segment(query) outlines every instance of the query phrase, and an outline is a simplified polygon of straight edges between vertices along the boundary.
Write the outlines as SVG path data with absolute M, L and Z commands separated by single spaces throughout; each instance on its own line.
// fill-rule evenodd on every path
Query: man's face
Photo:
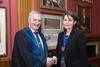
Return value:
M 39 14 L 33 14 L 30 19 L 29 22 L 29 24 L 32 29 L 36 31 L 38 31 L 39 27 L 40 29 L 41 23 L 41 18 Z
M 86 16 L 86 10 L 84 8 L 82 11 L 83 16 Z

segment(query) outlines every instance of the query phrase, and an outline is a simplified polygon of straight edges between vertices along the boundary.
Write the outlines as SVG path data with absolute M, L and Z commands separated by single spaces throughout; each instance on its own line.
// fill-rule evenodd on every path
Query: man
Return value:
M 90 24 L 90 20 L 86 13 L 86 9 L 84 7 L 82 10 L 82 17 L 80 19 L 80 29 L 84 31 L 88 31 L 89 29 Z
M 45 66 L 50 67 L 54 62 L 52 58 L 49 58 L 48 62 L 47 60 L 48 54 L 48 50 L 46 42 L 46 39 L 45 39 L 43 34 L 39 31 L 41 24 L 41 14 L 39 12 L 35 11 L 31 11 L 29 14 L 28 21 L 28 27 L 24 28 L 21 30 L 17 32 L 16 33 L 14 41 L 14 46 L 12 56 L 12 62 L 11 66 L 14 67 L 47 67 Z

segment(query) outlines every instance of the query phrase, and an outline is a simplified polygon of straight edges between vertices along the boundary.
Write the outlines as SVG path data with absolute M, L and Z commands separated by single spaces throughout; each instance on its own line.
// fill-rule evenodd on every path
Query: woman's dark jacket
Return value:
M 86 44 L 85 37 L 81 32 L 76 30 L 77 31 L 72 31 L 68 38 L 68 42 L 67 43 L 64 51 L 64 55 L 66 67 L 87 67 L 88 63 L 87 55 L 86 48 Z M 63 39 L 64 33 L 65 32 L 60 32 L 58 36 L 58 39 L 56 51 L 56 55 L 58 59 L 57 63 L 57 67 L 60 67 L 61 59 L 63 51 L 62 53 L 63 40 L 64 38 Z

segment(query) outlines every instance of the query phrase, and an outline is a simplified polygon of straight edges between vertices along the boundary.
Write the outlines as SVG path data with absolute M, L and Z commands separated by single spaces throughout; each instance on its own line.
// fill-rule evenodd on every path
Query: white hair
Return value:
M 38 14 L 42 17 L 41 13 L 37 11 L 32 10 L 29 14 L 28 19 L 28 23 L 34 14 Z

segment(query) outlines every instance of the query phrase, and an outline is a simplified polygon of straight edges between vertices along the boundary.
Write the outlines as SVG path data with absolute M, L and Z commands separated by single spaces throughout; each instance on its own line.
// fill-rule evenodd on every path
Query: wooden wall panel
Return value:
M 0 67 L 11 67 L 11 63 L 8 57 L 2 57 L 4 58 L 0 58 Z
M 18 30 L 21 29 L 27 25 L 27 20 L 29 11 L 32 9 L 32 0 L 18 0 Z

